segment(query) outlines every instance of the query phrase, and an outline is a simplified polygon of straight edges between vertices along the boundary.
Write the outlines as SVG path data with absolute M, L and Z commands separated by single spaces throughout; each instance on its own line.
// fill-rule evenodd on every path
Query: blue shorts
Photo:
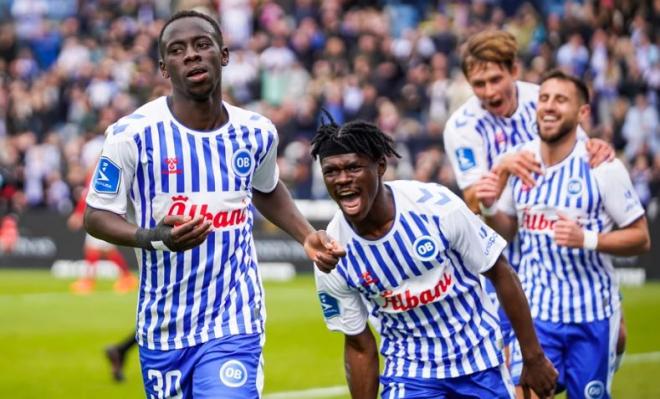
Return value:
M 610 398 L 612 378 L 614 372 L 616 356 L 616 345 L 620 321 L 620 312 L 616 312 L 608 319 L 587 323 L 556 323 L 534 320 L 537 335 L 547 358 L 551 361 L 559 373 L 556 393 L 566 390 L 568 398 L 605 399 Z M 512 355 L 511 371 L 515 385 L 518 385 L 522 368 L 522 358 L 519 345 L 516 341 Z
M 230 336 L 212 340 L 200 345 L 176 350 L 160 351 L 139 347 L 139 354 L 142 374 L 147 398 L 161 399 L 175 397 L 185 399 L 219 398 L 234 399 L 260 399 L 263 386 L 263 359 L 262 354 L 263 338 L 261 334 Z
M 499 399 L 514 399 L 515 391 L 508 371 L 505 365 L 500 366 L 460 377 L 437 379 L 391 377 L 381 377 L 380 381 L 382 385 L 381 399 L 397 399 L 401 398 L 420 399 L 486 398 Z

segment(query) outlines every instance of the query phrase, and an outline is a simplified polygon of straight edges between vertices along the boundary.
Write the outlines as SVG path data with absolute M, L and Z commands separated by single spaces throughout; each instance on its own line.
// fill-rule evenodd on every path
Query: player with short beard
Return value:
M 587 397 L 609 398 L 616 357 L 616 348 L 621 310 L 618 287 L 610 255 L 633 256 L 649 250 L 650 242 L 646 218 L 624 165 L 618 160 L 591 167 L 585 143 L 577 138 L 578 123 L 589 115 L 589 93 L 583 82 L 560 71 L 553 71 L 545 75 L 540 86 L 537 115 L 540 137 L 522 146 L 540 161 L 542 172 L 533 174 L 534 184 L 530 186 L 517 176 L 511 176 L 500 197 L 499 177 L 494 173 L 488 173 L 475 184 L 476 197 L 483 204 L 486 221 L 507 239 L 519 233 L 523 250 L 519 272 L 541 343 L 559 373 L 558 392 L 566 390 L 568 398 Z M 515 379 L 522 355 L 514 346 L 511 368 Z
M 496 30 L 487 30 L 469 37 L 462 50 L 461 68 L 475 94 L 453 113 L 447 122 L 443 135 L 446 153 L 451 164 L 459 187 L 463 192 L 463 199 L 476 214 L 481 212 L 475 193 L 475 184 L 483 174 L 490 171 L 498 174 L 502 185 L 510 175 L 516 175 L 530 186 L 535 183 L 530 174 L 540 172 L 539 165 L 530 152 L 518 150 L 521 145 L 538 137 L 536 113 L 539 85 L 519 80 L 520 70 L 517 58 L 518 47 L 514 36 L 506 31 Z M 580 129 L 578 133 L 581 139 L 586 141 L 591 166 L 596 166 L 615 155 L 613 149 L 601 139 L 591 139 Z M 499 313 L 506 353 L 515 337 L 504 312 L 500 309 Z M 515 236 L 506 249 L 507 259 L 513 268 L 517 269 L 520 256 L 519 241 Z M 492 300 L 497 304 L 497 299 L 491 286 L 484 281 Z M 625 343 L 625 329 L 621 328 L 621 354 Z

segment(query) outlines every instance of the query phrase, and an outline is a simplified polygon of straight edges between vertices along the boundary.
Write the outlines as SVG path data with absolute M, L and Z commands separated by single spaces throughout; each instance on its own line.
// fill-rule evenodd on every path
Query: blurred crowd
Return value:
M 223 71 L 223 87 L 226 101 L 262 113 L 272 120 L 280 132 L 279 164 L 282 177 L 297 198 L 316 199 L 326 196 L 316 164 L 309 158 L 309 142 L 319 123 L 320 108 L 326 109 L 339 124 L 359 117 L 376 123 L 395 138 L 402 158 L 391 163 L 387 177 L 436 181 L 455 188 L 453 174 L 443 152 L 443 128 L 448 116 L 472 94 L 460 68 L 459 48 L 469 34 L 490 28 L 504 29 L 515 35 L 520 46 L 521 80 L 537 82 L 544 71 L 558 66 L 582 77 L 591 86 L 593 97 L 589 134 L 609 140 L 630 169 L 634 184 L 645 206 L 656 203 L 660 190 L 660 48 L 660 0 L 640 1 L 600 0 L 563 1 L 467 0 L 426 1 L 422 0 L 284 0 L 0 0 L 0 215 L 44 206 L 65 214 L 71 211 L 99 154 L 106 126 L 151 99 L 169 92 L 169 84 L 159 74 L 156 43 L 161 26 L 174 10 L 195 8 L 219 16 L 231 63 Z

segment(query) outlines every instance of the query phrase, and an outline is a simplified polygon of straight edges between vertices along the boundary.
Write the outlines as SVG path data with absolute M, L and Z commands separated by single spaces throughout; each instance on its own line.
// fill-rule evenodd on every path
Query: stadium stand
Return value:
M 230 49 L 230 64 L 224 75 L 225 98 L 237 105 L 256 110 L 271 118 L 280 131 L 280 175 L 298 199 L 320 199 L 326 196 L 319 173 L 309 155 L 309 141 L 317 125 L 320 107 L 327 109 L 339 123 L 355 118 L 370 120 L 394 137 L 403 158 L 390 166 L 388 178 L 413 178 L 456 186 L 442 147 L 443 126 L 449 114 L 472 93 L 458 67 L 458 49 L 468 35 L 491 27 L 511 31 L 520 43 L 523 80 L 537 82 L 542 72 L 557 66 L 583 77 L 593 92 L 591 132 L 611 142 L 631 170 L 635 188 L 650 212 L 656 212 L 660 187 L 660 124 L 659 120 L 660 52 L 658 48 L 660 8 L 659 1 L 505 1 L 497 0 L 455 1 L 388 0 L 377 1 L 305 0 L 270 1 L 118 0 L 0 0 L 0 139 L 1 199 L 3 214 L 18 214 L 30 208 L 47 208 L 68 215 L 83 189 L 86 168 L 95 156 L 102 133 L 109 124 L 147 100 L 166 92 L 168 87 L 155 62 L 157 33 L 171 11 L 192 7 L 220 17 L 226 44 Z

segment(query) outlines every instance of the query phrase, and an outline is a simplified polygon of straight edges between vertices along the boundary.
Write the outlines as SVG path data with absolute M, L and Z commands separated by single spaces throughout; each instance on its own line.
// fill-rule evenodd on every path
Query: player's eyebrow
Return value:
M 189 38 L 179 39 L 174 39 L 166 44 L 166 48 L 170 48 L 171 46 L 179 44 L 183 44 L 190 41 L 195 42 L 202 39 L 208 39 L 212 41 L 214 40 L 211 36 L 204 34 L 200 35 L 197 35 Z

